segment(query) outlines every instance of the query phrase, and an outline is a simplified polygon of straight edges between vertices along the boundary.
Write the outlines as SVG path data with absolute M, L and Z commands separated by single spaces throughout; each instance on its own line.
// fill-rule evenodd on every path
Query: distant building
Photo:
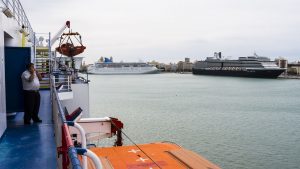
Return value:
M 185 63 L 190 63 L 190 58 L 185 58 Z
M 288 71 L 287 69 L 288 74 L 295 75 L 300 75 L 300 62 L 296 63 L 298 62 L 294 63 L 292 63 L 288 64 Z
M 193 63 L 190 62 L 190 58 L 185 58 L 185 59 L 184 63 L 183 61 L 179 61 L 177 65 L 178 66 L 177 71 L 180 72 L 191 72 L 192 70 Z
M 164 65 L 164 68 L 166 72 L 176 72 L 177 70 L 177 64 L 173 63 L 169 63 L 171 64 Z
M 287 69 L 286 70 L 284 73 L 285 74 L 287 74 L 288 68 L 287 70 L 288 67 L 288 63 L 287 59 L 281 58 L 283 57 L 278 57 L 280 58 L 275 59 L 275 61 L 278 66 L 278 67 L 283 68 Z

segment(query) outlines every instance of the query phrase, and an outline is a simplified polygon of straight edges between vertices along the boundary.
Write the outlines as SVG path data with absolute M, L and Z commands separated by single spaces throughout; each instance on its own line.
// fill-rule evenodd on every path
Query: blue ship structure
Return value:
M 19 0 L 0 1 L 1 12 L 0 13 L 0 104 L 0 169 L 28 169 L 41 168 L 45 169 L 62 168 L 73 168 L 82 169 L 81 165 L 77 155 L 79 154 L 70 140 L 60 143 L 65 137 L 69 137 L 68 133 L 61 133 L 62 129 L 68 131 L 67 121 L 63 116 L 55 122 L 53 118 L 53 111 L 57 110 L 59 99 L 53 100 L 53 96 L 57 92 L 53 82 L 50 84 L 51 79 L 55 77 L 51 65 L 51 57 L 50 34 L 39 34 L 34 31 Z M 36 69 L 42 74 L 41 89 L 47 89 L 40 91 L 41 97 L 41 102 L 39 115 L 43 122 L 41 123 L 33 123 L 30 125 L 24 125 L 23 118 L 23 95 L 21 79 L 21 75 L 27 63 L 34 63 Z M 60 137 L 57 133 L 57 126 L 61 126 Z M 67 78 L 67 85 L 70 85 L 73 79 Z M 62 76 L 60 77 L 69 77 L 69 72 Z M 86 86 L 86 81 L 82 80 Z M 64 161 L 64 163 L 57 162 Z
M 57 157 L 56 147 L 54 137 L 53 124 L 51 114 L 50 96 L 50 92 L 45 90 L 40 92 L 42 101 L 39 114 L 44 123 L 38 123 L 30 125 L 23 125 L 23 112 L 18 114 L 12 119 L 8 120 L 8 126 L 1 138 L 0 149 L 0 160 L 1 168 L 6 169 L 19 169 L 42 168 L 47 168 L 52 169 L 57 168 L 56 155 Z

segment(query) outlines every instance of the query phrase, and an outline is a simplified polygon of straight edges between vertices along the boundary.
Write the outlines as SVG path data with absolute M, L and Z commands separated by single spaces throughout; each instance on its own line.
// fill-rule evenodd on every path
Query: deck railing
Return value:
M 71 167 L 73 169 L 82 169 L 82 167 L 78 158 L 77 157 L 77 151 L 73 144 L 68 127 L 68 125 L 65 117 L 64 108 L 59 98 L 56 88 L 53 75 L 52 74 L 50 78 L 51 82 L 51 92 L 52 104 L 53 116 L 55 131 L 56 144 L 58 148 L 57 150 L 58 154 L 58 168 L 61 169 L 66 169 Z
M 20 27 L 24 26 L 23 30 L 24 29 L 28 34 L 29 32 L 30 39 L 33 40 L 34 36 L 34 32 L 29 21 L 27 16 L 19 0 L 2 0 L 3 5 L 4 3 L 4 8 L 2 10 L 3 14 L 4 13 L 12 15 L 10 17 L 14 18 L 16 20 Z
M 72 91 L 71 86 L 72 81 L 72 77 L 71 75 L 67 75 L 61 76 L 57 75 L 57 77 L 54 77 L 53 80 L 55 84 L 56 87 L 62 85 L 64 91 Z

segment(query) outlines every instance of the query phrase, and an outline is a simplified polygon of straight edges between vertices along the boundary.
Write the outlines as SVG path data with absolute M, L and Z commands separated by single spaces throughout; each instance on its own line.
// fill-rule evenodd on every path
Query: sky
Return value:
M 33 0 L 25 0 L 21 2 L 33 29 L 38 33 L 50 32 L 55 35 L 67 20 L 71 21 L 71 28 L 73 32 L 79 32 L 82 36 L 83 43 L 87 48 L 82 55 L 86 63 L 93 63 L 101 57 L 113 57 L 115 62 L 122 61 L 142 61 L 146 62 L 154 60 L 165 63 L 175 63 L 188 57 L 193 61 L 200 60 L 213 56 L 214 52 L 221 52 L 224 57 L 235 59 L 242 56 L 253 56 L 254 51 L 261 56 L 267 56 L 273 59 L 280 57 L 286 58 L 290 62 L 300 60 L 300 0 L 294 0 L 104 0 Z

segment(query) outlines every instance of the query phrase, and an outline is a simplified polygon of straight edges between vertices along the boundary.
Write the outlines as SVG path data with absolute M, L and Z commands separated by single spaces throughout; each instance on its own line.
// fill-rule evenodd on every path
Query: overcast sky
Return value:
M 285 57 L 290 61 L 300 60 L 300 0 L 294 0 L 104 0 L 24 0 L 22 4 L 35 32 L 50 32 L 54 34 L 60 29 L 67 20 L 71 20 L 71 27 L 74 32 L 79 32 L 82 36 L 84 44 L 87 48 L 83 55 L 87 63 L 92 63 L 102 56 L 108 57 L 113 56 L 115 61 L 148 61 L 155 60 L 167 63 L 182 60 L 186 57 L 190 57 L 192 61 L 204 59 L 209 56 L 213 56 L 213 52 L 222 52 L 224 56 L 235 58 L 242 56 L 251 56 L 255 51 L 258 55 L 267 56 L 273 59 L 279 56 Z

